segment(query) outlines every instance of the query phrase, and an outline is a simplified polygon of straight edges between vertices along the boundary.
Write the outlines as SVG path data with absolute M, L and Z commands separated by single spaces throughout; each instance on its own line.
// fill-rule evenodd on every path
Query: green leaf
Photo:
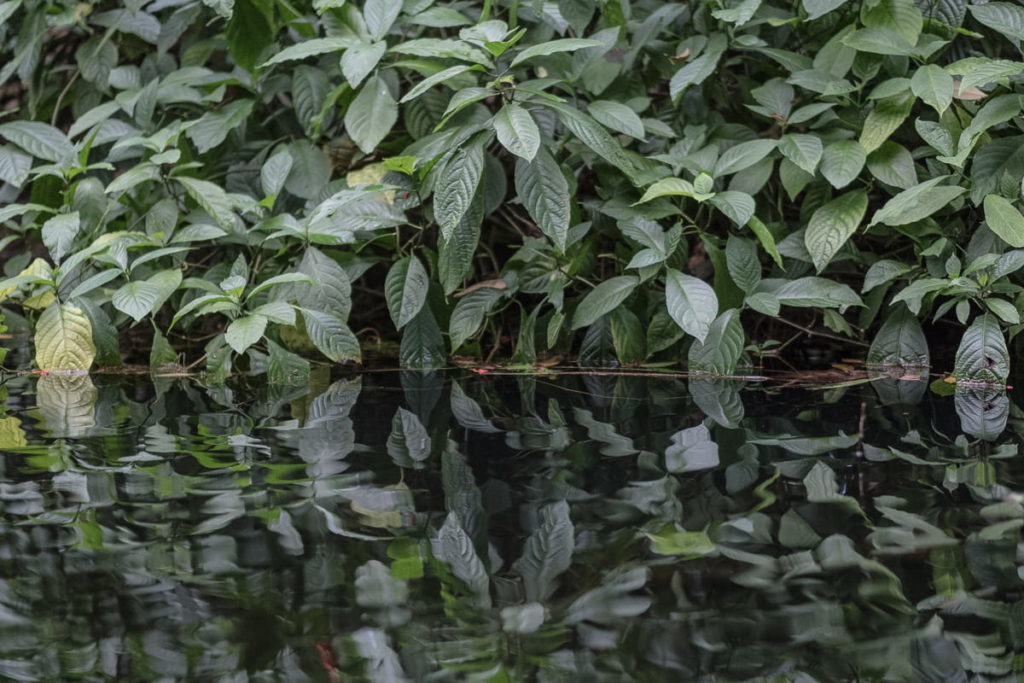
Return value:
M 695 189 L 689 181 L 679 178 L 665 178 L 656 182 L 647 189 L 642 197 L 636 204 L 642 204 L 663 196 L 682 196 L 693 197 L 695 193 Z
M 442 83 L 453 78 L 458 75 L 470 70 L 472 67 L 464 65 L 458 65 L 438 72 L 419 82 L 401 98 L 400 103 L 405 103 L 415 99 L 434 86 Z M 490 89 L 485 89 L 489 95 Z
M 908 150 L 895 142 L 887 141 L 868 156 L 867 165 L 872 175 L 883 182 L 904 189 L 909 189 L 918 183 L 917 174 L 913 158 Z
M 351 310 L 351 282 L 344 269 L 333 259 L 314 247 L 309 247 L 306 251 L 296 270 L 308 278 L 309 282 L 297 282 L 277 287 L 273 295 L 278 300 L 293 301 L 303 308 L 329 313 L 343 322 L 347 321 Z
M 467 294 L 456 303 L 449 322 L 449 332 L 453 354 L 468 339 L 477 333 L 484 321 L 485 317 L 497 301 L 505 295 L 502 290 L 491 287 L 483 287 Z
M 434 196 L 435 202 L 434 210 L 437 221 L 445 238 L 449 238 L 456 227 L 469 210 L 477 191 L 484 170 L 484 138 L 479 136 L 476 140 L 456 150 L 444 166 L 439 175 Z
M 756 208 L 755 200 L 749 195 L 743 192 L 729 190 L 717 193 L 708 199 L 709 203 L 726 215 L 740 227 L 746 225 L 753 215 Z
M 890 259 L 882 259 L 871 265 L 865 275 L 862 293 L 866 293 L 877 287 L 905 274 L 913 269 L 910 265 Z
M 1018 209 L 1008 200 L 998 195 L 990 194 L 985 197 L 983 205 L 986 223 L 993 232 L 1009 245 L 1016 248 L 1024 247 L 1024 217 Z
M 113 293 L 111 301 L 114 307 L 119 311 L 131 317 L 138 322 L 154 311 L 154 307 L 160 299 L 161 291 L 157 285 L 144 281 L 133 281 L 125 284 Z
M 956 186 L 937 186 L 948 176 L 940 176 L 921 183 L 896 195 L 874 214 L 869 225 L 881 223 L 892 226 L 906 225 L 926 218 L 965 192 L 965 188 Z
M 363 81 L 376 67 L 387 50 L 387 44 L 384 40 L 372 43 L 361 43 L 345 51 L 340 59 L 340 66 L 345 79 L 353 89 L 358 88 Z
M 899 32 L 885 28 L 866 28 L 850 32 L 842 40 L 842 44 L 859 52 L 873 54 L 905 57 L 916 54 L 915 46 L 904 39 Z
M 909 94 L 904 94 L 879 100 L 867 117 L 862 128 L 859 140 L 860 144 L 866 152 L 870 153 L 878 149 L 903 122 L 910 113 L 915 98 Z
M 674 74 L 669 83 L 670 96 L 673 102 L 678 101 L 684 91 L 691 85 L 698 85 L 708 78 L 715 71 L 722 53 L 718 51 L 711 51 L 702 54 L 687 64 Z
M 787 282 L 780 287 L 775 293 L 782 305 L 798 307 L 834 307 L 861 306 L 862 302 L 859 296 L 847 286 L 827 279 L 816 277 L 805 277 Z
M 97 353 L 92 337 L 92 328 L 89 319 L 80 308 L 69 303 L 53 302 L 43 313 L 37 321 L 35 330 L 36 364 L 39 369 L 45 371 L 73 370 L 84 371 L 90 368 Z
M 268 320 L 265 316 L 253 313 L 242 317 L 230 323 L 225 332 L 225 342 L 237 353 L 244 353 L 248 348 L 262 339 Z
M 855 191 L 846 193 L 822 206 L 811 217 L 804 235 L 804 243 L 819 274 L 825 268 L 839 250 L 856 231 L 867 209 L 868 203 L 867 193 L 863 191 Z
M 919 67 L 910 81 L 913 93 L 928 105 L 937 111 L 940 117 L 952 102 L 954 83 L 952 76 L 945 69 L 933 64 Z
M 821 139 L 817 135 L 789 133 L 779 140 L 779 151 L 787 158 L 799 167 L 808 173 L 813 174 L 823 154 L 823 147 Z
M 638 115 L 626 105 L 619 102 L 606 100 L 599 100 L 588 104 L 588 113 L 601 124 L 615 131 L 632 137 L 639 140 L 644 140 L 646 135 L 643 123 Z
M 613 345 L 619 362 L 625 366 L 642 362 L 647 357 L 646 343 L 643 326 L 635 313 L 623 306 L 619 306 L 610 312 L 607 317 L 610 327 Z
M 728 239 L 725 252 L 729 273 L 733 280 L 744 292 L 749 293 L 756 287 L 761 278 L 761 265 L 755 245 L 749 240 L 731 234 Z
M 234 231 L 236 217 L 232 210 L 232 202 L 226 193 L 220 186 L 208 181 L 180 176 L 176 176 L 174 180 L 181 184 L 192 199 L 215 220 L 218 226 L 229 233 Z M 110 192 L 109 186 L 106 192 Z
M 394 263 L 388 273 L 385 284 L 385 292 L 388 309 L 396 328 L 401 329 L 415 317 L 424 306 L 429 286 L 429 277 L 421 262 L 414 256 L 408 256 Z
M 544 602 L 550 599 L 558 586 L 557 578 L 571 566 L 575 543 L 573 525 L 570 518 L 570 508 L 565 500 L 544 505 L 539 512 L 539 523 L 524 544 L 522 556 L 511 566 L 522 578 L 527 601 L 536 602 Z
M 868 351 L 867 358 L 868 365 L 887 367 L 904 366 L 927 366 L 931 363 L 927 342 L 917 317 L 903 304 L 896 304 L 875 336 Z
M 808 15 L 806 20 L 814 20 L 846 4 L 849 0 L 802 0 L 802 6 Z
M 366 3 L 363 13 L 367 28 L 374 40 L 381 40 L 387 33 L 398 17 L 402 9 L 402 0 L 374 0 Z
M 253 111 L 255 101 L 250 99 L 244 99 L 231 102 L 222 109 L 204 114 L 201 118 L 193 123 L 185 133 L 195 145 L 198 152 L 204 153 L 220 145 L 227 137 L 231 131 L 245 122 Z
M 293 166 L 293 158 L 286 148 L 281 148 L 266 160 L 260 170 L 260 183 L 265 196 L 276 197 L 283 188 L 286 180 Z
M 298 60 L 325 53 L 341 51 L 359 45 L 358 41 L 354 38 L 341 36 L 330 36 L 332 37 L 310 39 L 304 40 L 283 50 L 259 66 L 262 68 L 284 62 Z
M 718 300 L 714 290 L 704 281 L 671 268 L 666 268 L 666 304 L 669 315 L 683 331 L 702 342 L 706 339 L 712 323 L 718 315 Z
M 444 366 L 446 360 L 444 340 L 440 329 L 431 311 L 429 306 L 424 306 L 419 313 L 405 328 L 399 350 L 399 363 L 401 367 L 412 369 L 431 369 Z
M 617 276 L 600 283 L 585 296 L 575 311 L 572 324 L 572 329 L 590 326 L 599 318 L 609 313 L 622 303 L 634 290 L 639 283 L 638 277 L 630 276 Z
M 540 146 L 540 132 L 530 113 L 516 103 L 505 103 L 493 119 L 494 126 L 499 142 L 510 152 L 529 162 L 533 160 Z
M 778 144 L 777 140 L 765 139 L 759 139 L 736 144 L 722 152 L 715 164 L 714 170 L 712 175 L 717 178 L 723 177 L 746 169 L 758 163 L 774 150 Z
M 738 309 L 729 309 L 716 318 L 709 328 L 705 339 L 694 342 L 688 351 L 688 367 L 690 371 L 720 375 L 733 375 L 744 348 L 745 337 Z
M 49 251 L 54 263 L 60 263 L 69 252 L 74 240 L 81 228 L 79 211 L 67 214 L 59 214 L 46 221 L 42 227 L 42 235 L 43 241 Z
M 568 38 L 551 41 L 531 46 L 519 52 L 510 64 L 512 68 L 529 59 L 540 56 L 544 56 L 560 52 L 570 52 L 589 47 L 599 47 L 605 45 L 600 41 L 588 39 Z
M 783 268 L 783 259 L 777 248 L 776 242 L 774 236 L 764 223 L 756 216 L 752 216 L 749 220 L 747 224 L 755 234 L 762 246 L 780 268 Z
M 1004 322 L 1008 324 L 1015 325 L 1019 324 L 1021 320 L 1019 312 L 1015 306 L 1004 299 L 990 297 L 985 299 L 985 305 Z
M 368 79 L 345 113 L 344 121 L 346 130 L 364 153 L 371 154 L 391 130 L 398 118 L 398 105 L 392 96 L 384 80 L 377 76 Z
M 517 161 L 515 172 L 515 182 L 517 195 L 530 216 L 543 233 L 550 239 L 558 250 L 565 250 L 571 215 L 571 209 L 568 183 L 559 165 L 546 148 L 541 147 L 532 161 L 528 162 L 521 160 Z
M 867 156 L 865 150 L 857 141 L 845 140 L 832 143 L 825 148 L 822 155 L 820 166 L 821 173 L 834 188 L 841 189 L 854 180 L 860 173 L 864 166 Z
M 1015 47 L 1019 47 L 1020 41 L 1024 40 L 1024 8 L 1015 3 L 997 2 L 991 2 L 983 4 L 973 4 L 967 7 L 976 21 L 998 32 L 1008 39 Z
M 346 324 L 331 314 L 307 309 L 301 309 L 307 334 L 320 352 L 333 362 L 352 361 L 360 362 L 361 358 L 361 352 L 359 342 Z
M 670 525 L 667 530 L 662 530 L 656 533 L 644 532 L 651 542 L 651 551 L 658 555 L 679 556 L 681 560 L 694 559 L 715 553 L 717 549 L 714 543 L 705 532 L 676 530 Z M 844 3 L 847 0 L 839 0 Z
M 26 152 L 37 158 L 59 164 L 68 164 L 74 160 L 75 152 L 74 146 L 64 133 L 54 127 L 44 123 L 33 121 L 14 121 L 0 124 L 0 136 L 17 145 Z
M 956 354 L 954 376 L 959 380 L 990 382 L 1004 384 L 1009 374 L 1010 366 L 1009 355 L 1003 334 L 996 319 L 990 315 L 983 315 L 976 318 L 969 328 L 964 333 Z

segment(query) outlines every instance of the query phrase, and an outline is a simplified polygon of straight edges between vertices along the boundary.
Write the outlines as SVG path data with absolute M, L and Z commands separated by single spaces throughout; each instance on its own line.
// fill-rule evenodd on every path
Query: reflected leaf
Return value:
M 3 415 L 0 419 L 0 450 L 10 450 L 19 449 L 27 446 L 27 440 L 19 419 L 13 415 Z
M 378 608 L 404 604 L 408 598 L 408 587 L 406 582 L 393 577 L 387 566 L 376 560 L 371 560 L 357 569 L 355 580 L 356 601 L 360 606 Z
M 599 450 L 602 455 L 613 457 L 620 457 L 634 455 L 638 452 L 631 439 L 618 433 L 613 425 L 596 420 L 591 412 L 582 408 L 574 408 L 573 414 L 577 423 L 586 428 L 588 438 L 597 441 L 602 444 Z
M 482 609 L 489 609 L 491 605 L 488 574 L 480 558 L 475 551 L 471 538 L 463 528 L 457 512 L 450 512 L 437 535 L 431 542 L 433 556 L 446 564 L 452 573 L 465 587 L 473 598 L 476 606 Z
M 964 432 L 972 436 L 989 441 L 996 441 L 1006 428 L 1010 410 L 1010 400 L 1004 391 L 986 387 L 978 387 L 962 388 L 958 386 L 954 398 L 954 406 Z
M 465 428 L 484 433 L 496 433 L 501 432 L 490 421 L 486 419 L 479 404 L 465 393 L 458 382 L 452 381 L 450 401 L 452 412 L 459 424 Z
M 536 632 L 545 621 L 545 610 L 544 605 L 534 602 L 523 605 L 510 606 L 502 609 L 501 614 L 504 631 L 514 633 L 527 634 Z
M 48 374 L 39 377 L 36 387 L 36 398 L 39 414 L 52 438 L 80 438 L 89 434 L 95 426 L 95 406 L 98 394 L 90 376 L 86 374 Z
M 651 541 L 652 551 L 657 554 L 666 555 L 683 556 L 679 559 L 693 559 L 713 553 L 716 549 L 713 541 L 703 532 L 679 530 L 672 525 L 668 525 L 655 534 L 649 533 L 645 534 Z
M 666 449 L 665 456 L 666 468 L 669 472 L 680 473 L 695 471 L 717 467 L 719 463 L 718 445 L 712 440 L 709 430 L 703 424 L 676 432 L 671 438 L 671 445 Z
M 584 621 L 608 622 L 627 617 L 634 617 L 646 611 L 651 605 L 651 597 L 635 594 L 647 583 L 647 570 L 644 566 L 631 569 L 614 570 L 604 575 L 601 585 L 584 593 L 569 606 L 566 618 L 567 623 L 576 623 Z
M 387 450 L 389 455 L 396 464 L 403 467 L 422 467 L 422 463 L 431 455 L 431 440 L 427 431 L 419 420 L 416 415 L 400 407 L 393 418 L 391 432 L 387 442 Z
M 542 602 L 548 599 L 557 587 L 556 580 L 558 576 L 568 569 L 571 564 L 574 546 L 574 528 L 569 516 L 569 506 L 564 500 L 544 506 L 540 511 L 540 523 L 527 540 L 524 547 L 522 556 L 513 564 L 513 568 L 523 577 L 527 600 L 534 602 Z
M 732 429 L 738 427 L 745 414 L 744 406 L 739 391 L 743 383 L 731 380 L 690 379 L 687 384 L 690 395 L 697 407 L 707 416 L 723 427 Z

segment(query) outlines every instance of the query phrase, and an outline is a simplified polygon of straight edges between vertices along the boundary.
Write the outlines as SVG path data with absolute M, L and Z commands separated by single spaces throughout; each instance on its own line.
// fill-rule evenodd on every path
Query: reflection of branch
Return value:
M 863 347 L 871 347 L 868 343 L 842 337 L 823 332 L 819 332 L 792 322 L 780 317 L 777 320 L 792 327 L 800 330 L 809 335 L 816 336 Z

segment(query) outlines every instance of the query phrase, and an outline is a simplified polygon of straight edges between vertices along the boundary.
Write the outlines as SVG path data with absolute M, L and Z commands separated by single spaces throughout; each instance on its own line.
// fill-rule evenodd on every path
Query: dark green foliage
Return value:
M 360 360 L 359 329 L 401 341 L 400 361 L 419 368 L 441 365 L 452 352 L 490 353 L 528 363 L 552 351 L 599 363 L 696 360 L 701 369 L 732 373 L 740 353 L 709 359 L 704 347 L 717 319 L 744 333 L 738 348 L 762 348 L 778 325 L 752 325 L 756 318 L 793 317 L 868 345 L 881 324 L 886 333 L 942 318 L 964 329 L 984 315 L 992 344 L 1019 332 L 1024 219 L 1018 207 L 1024 170 L 1024 137 L 1019 136 L 1022 11 L 1001 1 L 969 7 L 898 0 L 806 0 L 668 3 L 655 0 L 512 2 L 205 0 L 201 3 L 12 2 L 0 2 L 0 84 L 6 87 L 0 124 L 0 221 L 6 258 L 0 296 L 34 321 L 76 320 L 81 324 L 37 327 L 37 364 L 43 369 L 111 362 L 116 332 L 152 322 L 184 357 L 201 355 L 199 341 L 224 333 L 220 367 L 255 368 L 271 353 L 277 369 L 301 367 L 287 354 L 319 352 L 329 360 Z M 871 355 L 886 366 L 928 362 L 927 349 L 895 343 Z

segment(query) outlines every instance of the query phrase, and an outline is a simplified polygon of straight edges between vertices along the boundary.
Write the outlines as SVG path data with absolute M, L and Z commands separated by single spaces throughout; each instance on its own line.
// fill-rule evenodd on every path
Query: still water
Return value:
M 248 681 L 1019 681 L 1024 650 L 1024 469 L 1018 456 L 1023 412 L 1005 395 L 937 396 L 924 383 L 886 379 L 816 391 L 669 378 L 590 376 L 532 377 L 383 373 L 296 386 L 272 386 L 244 379 L 216 388 L 192 379 L 100 376 L 5 376 L 0 393 L 0 676 L 3 680 Z

